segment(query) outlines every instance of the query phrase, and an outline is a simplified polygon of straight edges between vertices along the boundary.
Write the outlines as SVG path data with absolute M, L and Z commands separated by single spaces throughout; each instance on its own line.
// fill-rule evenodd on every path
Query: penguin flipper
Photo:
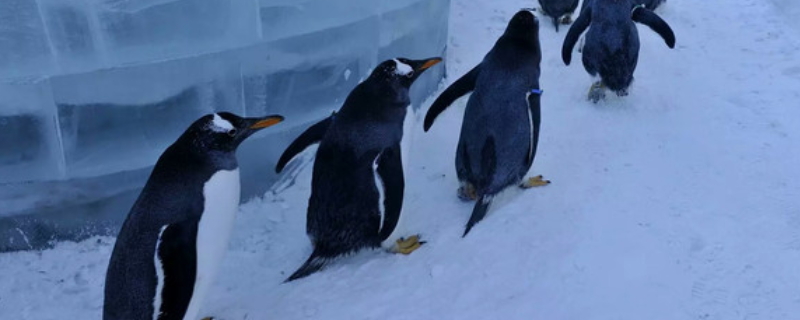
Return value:
M 657 33 L 662 37 L 669 48 L 674 48 L 676 40 L 674 33 L 670 26 L 655 13 L 641 6 L 638 6 L 633 9 L 632 16 L 633 21 L 644 24 Z
M 484 195 L 479 198 L 474 207 L 470 218 L 466 226 L 465 231 L 462 237 L 465 237 L 477 223 L 481 221 L 485 216 L 492 202 L 493 197 L 488 195 Z
M 383 224 L 380 229 L 379 236 L 381 241 L 386 240 L 392 233 L 396 227 L 399 219 L 402 208 L 404 192 L 404 177 L 401 154 L 400 144 L 398 143 L 392 147 L 384 150 L 380 155 L 378 161 L 377 172 L 382 182 L 382 187 L 384 191 L 384 203 L 380 204 L 384 207 L 384 213 Z
M 160 310 L 155 310 L 156 314 L 173 315 L 184 315 L 189 307 L 193 294 L 196 277 L 197 254 L 196 249 L 196 240 L 199 220 L 186 220 L 181 222 L 171 224 L 164 226 L 157 244 L 156 251 L 162 270 L 156 274 L 163 278 L 158 281 L 162 282 L 162 292 L 155 292 L 161 302 Z
M 529 168 L 532 164 L 535 157 L 538 145 L 541 116 L 540 108 L 541 94 L 539 89 L 538 93 L 532 93 L 528 94 L 527 99 L 529 111 L 529 117 L 531 121 L 532 128 L 531 139 L 529 146 L 528 158 L 526 159 L 526 163 Z
M 589 26 L 591 22 L 591 14 L 592 10 L 591 6 L 588 6 L 584 9 L 583 9 L 579 16 L 570 27 L 563 44 L 562 49 L 562 59 L 565 64 L 569 65 L 571 61 L 571 54 L 574 47 L 580 36 Z
M 437 98 L 429 109 L 425 117 L 423 129 L 426 133 L 430 129 L 436 117 L 448 107 L 456 100 L 466 94 L 474 90 L 476 81 L 480 68 L 480 64 L 453 83 L 445 90 Z
M 461 237 L 465 237 L 475 224 L 481 221 L 486 214 L 493 199 L 493 195 L 486 195 L 486 187 L 492 184 L 493 178 L 497 170 L 497 156 L 495 138 L 490 135 L 483 144 L 481 158 L 481 177 L 476 185 L 477 191 L 479 195 L 470 218 L 468 222 L 464 233 Z
M 275 168 L 276 173 L 280 173 L 288 163 L 290 161 L 298 154 L 304 150 L 309 146 L 320 141 L 324 136 L 330 126 L 335 115 L 335 111 L 332 115 L 318 122 L 307 129 L 290 144 L 281 156 Z

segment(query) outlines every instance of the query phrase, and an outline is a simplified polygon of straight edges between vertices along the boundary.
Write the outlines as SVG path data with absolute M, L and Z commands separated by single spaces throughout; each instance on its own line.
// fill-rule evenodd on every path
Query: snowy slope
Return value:
M 670 51 L 656 34 L 640 25 L 642 44 L 640 63 L 630 96 L 593 105 L 584 98 L 591 81 L 576 57 L 572 66 L 564 67 L 559 54 L 564 32 L 556 34 L 549 23 L 542 23 L 542 133 L 538 155 L 531 174 L 544 174 L 554 184 L 524 192 L 490 214 L 465 239 L 459 238 L 473 206 L 455 198 L 454 154 L 465 98 L 444 113 L 428 134 L 417 127 L 408 173 L 404 217 L 397 235 L 420 233 L 429 243 L 407 257 L 367 251 L 344 260 L 313 276 L 288 284 L 281 283 L 312 251 L 305 234 L 305 211 L 310 182 L 310 165 L 301 168 L 293 186 L 243 204 L 222 274 L 202 313 L 226 319 L 679 319 L 796 319 L 800 313 L 800 146 L 800 37 L 792 19 L 781 16 L 787 11 L 761 0 L 716 1 L 671 0 L 657 12 L 671 24 L 678 38 L 676 49 Z M 49 251 L 0 254 L 0 319 L 97 319 L 101 315 L 103 278 L 113 239 L 100 238 L 78 243 L 64 243 Z M 453 0 L 447 84 L 479 62 L 518 8 L 535 6 L 535 1 L 497 1 Z

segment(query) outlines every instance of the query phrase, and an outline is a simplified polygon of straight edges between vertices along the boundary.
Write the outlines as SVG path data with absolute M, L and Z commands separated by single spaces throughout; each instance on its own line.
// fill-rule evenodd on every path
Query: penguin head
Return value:
M 278 115 L 271 115 L 264 117 L 248 118 L 244 118 L 228 112 L 221 112 L 206 115 L 195 121 L 184 134 L 183 138 L 189 139 L 194 146 L 203 150 L 209 150 L 225 152 L 232 152 L 248 137 L 254 133 L 264 128 L 274 125 L 283 121 L 285 117 Z
M 394 59 L 384 61 L 370 74 L 370 79 L 376 80 L 387 83 L 394 87 L 397 86 L 408 89 L 411 85 L 424 71 L 442 61 L 442 59 L 438 57 L 420 60 L 412 60 L 405 58 L 399 57 Z
M 524 9 L 516 13 L 509 22 L 505 32 L 506 35 L 517 37 L 537 37 L 539 29 L 539 22 L 535 15 L 530 10 Z

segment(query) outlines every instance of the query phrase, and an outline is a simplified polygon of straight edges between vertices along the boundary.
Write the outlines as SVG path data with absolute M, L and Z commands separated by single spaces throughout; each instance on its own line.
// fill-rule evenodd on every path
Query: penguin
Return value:
M 539 84 L 541 55 L 538 21 L 530 11 L 523 10 L 516 13 L 510 21 L 504 33 L 497 41 L 494 46 L 479 64 L 444 90 L 431 106 L 425 116 L 423 129 L 427 132 L 431 127 L 436 117 L 461 96 L 471 92 L 464 115 L 456 155 L 456 173 L 461 186 L 457 194 L 464 200 L 477 200 L 463 234 L 465 237 L 475 225 L 484 218 L 495 196 L 502 191 L 515 186 L 526 188 L 550 184 L 539 176 L 522 181 L 533 163 L 537 151 L 540 123 L 540 109 L 542 91 Z
M 308 259 L 286 281 L 300 279 L 320 270 L 335 258 L 367 248 L 377 248 L 393 233 L 401 213 L 404 191 L 404 181 L 401 147 L 404 122 L 410 102 L 409 89 L 413 82 L 427 69 L 440 62 L 441 58 L 418 60 L 398 58 L 384 61 L 373 70 L 368 78 L 356 86 L 350 93 L 339 111 L 311 126 L 293 141 L 280 157 L 275 169 L 279 174 L 292 158 L 312 144 L 319 143 L 313 167 L 311 193 L 308 204 L 306 229 L 313 246 L 313 251 Z M 399 239 L 392 251 L 407 254 L 419 247 L 422 243 L 417 235 L 405 239 Z
M 560 24 L 567 24 L 571 23 L 571 14 L 577 9 L 579 0 L 538 0 L 543 14 L 552 18 L 555 29 L 558 33 Z
M 633 2 L 634 6 L 643 6 L 648 9 L 652 11 L 656 10 L 659 6 L 666 2 L 666 0 L 634 0 Z M 581 5 L 581 9 L 579 10 L 583 11 L 592 0 L 584 0 Z
M 633 3 L 636 6 L 642 6 L 653 11 L 667 0 L 634 0 Z M 592 0 L 582 0 L 580 11 L 582 12 Z M 578 46 L 578 52 L 582 52 L 582 48 L 584 43 L 584 38 L 581 36 L 580 43 Z
M 196 319 L 204 298 L 213 281 L 227 247 L 240 197 L 239 171 L 235 152 L 240 143 L 255 132 L 283 121 L 283 116 L 275 115 L 259 118 L 243 118 L 227 112 L 204 115 L 197 120 L 171 145 L 159 157 L 144 187 L 127 216 L 121 228 L 111 256 L 105 279 L 103 320 L 139 320 Z
M 635 5 L 632 0 L 591 0 L 570 28 L 563 43 L 562 52 L 562 58 L 566 66 L 570 64 L 572 50 L 580 35 L 588 28 L 582 51 L 582 59 L 585 70 L 592 76 L 600 75 L 600 81 L 595 82 L 590 89 L 588 99 L 596 103 L 605 96 L 605 88 L 609 89 L 619 96 L 626 96 L 637 64 L 640 43 L 636 26 L 634 22 L 638 22 L 648 26 L 662 37 L 669 48 L 674 48 L 675 42 L 675 36 L 669 25 L 656 14 L 640 5 Z

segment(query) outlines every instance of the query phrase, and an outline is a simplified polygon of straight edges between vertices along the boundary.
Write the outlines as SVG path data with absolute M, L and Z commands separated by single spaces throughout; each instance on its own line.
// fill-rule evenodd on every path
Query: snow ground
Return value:
M 658 36 L 640 25 L 642 44 L 640 62 L 630 96 L 593 105 L 584 99 L 591 82 L 576 57 L 572 66 L 564 67 L 559 54 L 565 31 L 557 34 L 549 23 L 542 23 L 542 136 L 532 174 L 544 174 L 554 184 L 525 192 L 493 212 L 464 239 L 460 237 L 473 205 L 457 201 L 453 159 L 465 98 L 444 113 L 428 134 L 416 129 L 407 180 L 404 216 L 399 234 L 421 233 L 429 243 L 407 257 L 375 251 L 358 254 L 305 279 L 287 284 L 281 283 L 312 251 L 303 229 L 310 182 L 310 165 L 301 169 L 293 187 L 243 204 L 222 273 L 202 312 L 225 320 L 244 319 L 693 319 L 716 320 L 753 319 L 795 319 L 800 312 L 800 169 L 800 108 L 800 40 L 797 25 L 782 16 L 789 1 L 670 0 L 657 12 L 671 24 L 677 36 L 677 49 L 669 50 Z M 113 239 L 95 238 L 79 243 L 62 243 L 52 250 L 0 254 L 0 319 L 100 319 L 103 279 Z M 534 6 L 535 1 L 497 1 L 453 0 L 447 84 L 478 63 L 518 8 Z

